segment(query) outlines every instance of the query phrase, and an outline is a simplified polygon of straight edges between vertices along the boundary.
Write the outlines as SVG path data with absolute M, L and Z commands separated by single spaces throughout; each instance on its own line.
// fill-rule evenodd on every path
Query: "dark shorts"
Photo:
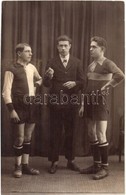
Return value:
M 18 124 L 27 123 L 35 123 L 36 121 L 36 105 L 32 102 L 34 101 L 24 101 L 23 97 L 15 97 L 14 96 L 13 101 L 14 108 L 18 115 L 20 119 L 20 123 L 19 121 Z M 34 98 L 33 96 L 32 98 Z
M 109 112 L 107 104 L 107 99 L 104 98 L 104 102 L 101 96 L 99 97 L 98 97 L 97 101 L 89 101 L 88 104 L 86 98 L 85 101 L 85 108 L 84 115 L 86 118 L 90 118 L 91 120 L 104 121 L 108 120 L 108 118 Z

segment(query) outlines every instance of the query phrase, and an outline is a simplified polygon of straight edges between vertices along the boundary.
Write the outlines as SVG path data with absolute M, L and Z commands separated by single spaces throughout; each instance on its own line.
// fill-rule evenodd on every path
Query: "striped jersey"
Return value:
M 113 87 L 114 87 L 120 83 L 124 78 L 124 74 L 123 73 L 117 66 L 114 62 L 106 58 L 105 58 L 103 62 L 101 63 L 93 61 L 89 66 L 88 68 L 87 77 L 87 82 L 86 92 L 88 93 L 92 93 L 92 91 L 96 91 L 95 92 L 98 90 L 100 91 L 103 86 L 107 83 L 108 83 Z
M 24 66 L 18 63 L 16 63 L 16 64 L 8 68 L 8 69 L 5 73 L 4 81 L 3 92 L 2 94 L 4 99 L 6 105 L 7 104 L 12 103 L 12 97 L 15 96 L 21 96 L 23 97 L 25 95 L 30 96 L 34 96 L 35 94 L 35 88 L 34 88 L 36 84 L 41 85 L 42 81 L 42 77 L 39 74 L 35 66 L 30 63 L 28 65 Z

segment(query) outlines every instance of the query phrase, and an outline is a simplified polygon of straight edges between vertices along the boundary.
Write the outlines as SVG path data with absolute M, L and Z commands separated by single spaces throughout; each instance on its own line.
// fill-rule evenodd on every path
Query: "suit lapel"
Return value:
M 66 68 L 64 66 L 59 56 L 58 56 L 56 60 L 56 63 L 58 67 L 59 67 L 64 71 L 68 70 L 73 64 L 73 61 L 71 55 L 70 57 L 67 65 Z
M 68 63 L 65 69 L 67 70 L 71 67 L 73 63 L 72 62 L 72 57 L 70 56 Z
M 57 66 L 63 70 L 63 71 L 66 70 L 66 69 L 63 64 L 59 56 L 58 56 L 56 60 L 56 62 Z

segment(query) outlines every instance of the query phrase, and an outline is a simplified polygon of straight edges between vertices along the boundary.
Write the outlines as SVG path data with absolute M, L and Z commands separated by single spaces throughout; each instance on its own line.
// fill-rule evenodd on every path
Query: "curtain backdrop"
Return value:
M 36 67 L 41 75 L 42 76 L 44 75 L 45 67 L 48 59 L 52 57 L 56 54 L 56 37 L 62 34 L 66 34 L 72 38 L 72 45 L 71 54 L 81 59 L 83 66 L 84 74 L 86 74 L 87 67 L 91 61 L 89 53 L 90 38 L 95 35 L 104 37 L 108 41 L 108 46 L 106 56 L 112 60 L 124 71 L 124 2 L 108 1 L 103 1 L 99 2 L 91 1 L 4 1 L 2 4 L 2 30 L 1 34 L 2 38 L 1 46 L 1 73 L 2 71 L 1 81 L 3 87 L 3 82 L 4 72 L 7 66 L 9 66 L 15 60 L 15 47 L 18 43 L 23 42 L 29 43 L 31 45 L 33 52 L 33 57 L 32 62 Z M 123 83 L 116 87 L 118 88 L 112 90 L 109 98 L 110 110 L 109 123 L 107 133 L 109 143 L 110 153 L 115 153 L 118 147 L 119 133 L 119 119 L 124 111 L 124 85 Z M 37 115 L 38 119 L 32 140 L 32 155 L 47 156 L 49 143 L 49 111 L 47 107 L 43 105 L 39 105 Z M 8 110 L 2 100 L 1 106 L 2 112 L 2 118 L 1 120 L 2 124 L 1 129 L 2 151 L 2 155 L 13 155 L 12 147 L 14 138 L 14 127 L 11 127 Z M 75 150 L 77 156 L 83 156 L 89 154 L 89 143 L 87 133 L 87 128 L 85 120 L 78 117 L 76 117 L 75 140 Z M 47 91 L 47 89 L 43 85 L 39 92 L 44 95 Z M 61 154 L 63 154 L 63 140 L 62 138 L 61 149 Z M 63 137 L 64 139 L 64 132 Z

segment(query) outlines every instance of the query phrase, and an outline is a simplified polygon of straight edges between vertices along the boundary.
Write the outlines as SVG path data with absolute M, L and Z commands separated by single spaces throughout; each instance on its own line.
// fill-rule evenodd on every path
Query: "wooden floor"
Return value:
M 30 158 L 30 162 L 31 166 L 40 170 L 40 176 L 34 176 L 24 175 L 19 179 L 13 178 L 12 172 L 14 167 L 14 158 L 10 157 L 2 157 L 1 166 L 1 194 L 8 195 L 31 195 L 35 194 L 35 195 L 39 194 L 44 195 L 67 195 L 65 194 L 72 195 L 80 195 L 89 194 L 93 195 L 100 194 L 114 194 L 118 195 L 120 194 L 124 194 L 124 165 L 123 158 L 121 163 L 118 162 L 118 156 L 109 156 L 110 171 L 110 175 L 102 180 L 97 181 L 92 179 L 92 175 L 83 175 L 73 171 L 66 169 L 66 162 L 65 158 L 61 155 L 60 160 L 59 167 L 56 173 L 52 175 L 48 173 L 48 169 L 50 165 L 50 161 L 49 163 L 46 157 L 34 157 Z M 76 160 L 77 165 L 81 167 L 86 167 L 92 164 L 92 157 L 77 157 Z

